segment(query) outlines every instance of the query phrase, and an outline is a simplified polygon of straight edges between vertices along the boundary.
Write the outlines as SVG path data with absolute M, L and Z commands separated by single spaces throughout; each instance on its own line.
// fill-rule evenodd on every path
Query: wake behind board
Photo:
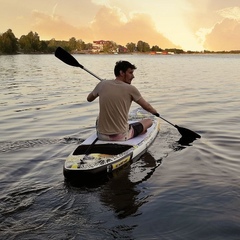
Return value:
M 67 158 L 64 164 L 63 171 L 64 177 L 70 180 L 89 176 L 93 176 L 102 173 L 110 173 L 115 170 L 125 165 L 130 162 L 134 162 L 142 156 L 145 153 L 156 137 L 160 129 L 160 122 L 158 118 L 151 114 L 141 109 L 137 109 L 129 114 L 129 123 L 135 122 L 145 118 L 151 118 L 153 121 L 153 125 L 148 129 L 146 133 L 138 136 L 132 139 L 125 141 L 106 141 L 98 140 L 95 144 L 91 146 L 91 145 L 97 137 L 96 133 L 94 133 L 89 137 L 74 150 Z M 88 153 L 86 156 L 86 152 Z

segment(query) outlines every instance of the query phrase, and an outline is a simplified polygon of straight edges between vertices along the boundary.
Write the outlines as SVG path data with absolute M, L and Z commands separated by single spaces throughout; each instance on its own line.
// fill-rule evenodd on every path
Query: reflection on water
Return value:
M 1 83 L 0 94 L 0 136 L 0 159 L 1 163 L 0 174 L 1 185 L 0 208 L 0 239 L 48 239 L 50 235 L 52 239 L 215 239 L 239 239 L 240 231 L 240 216 L 238 212 L 240 195 L 239 182 L 239 153 L 240 133 L 239 118 L 240 86 L 239 78 L 240 72 L 239 63 L 240 55 L 177 55 L 173 56 L 103 55 L 75 55 L 79 62 L 101 77 L 108 79 L 113 77 L 113 66 L 119 57 L 134 63 L 137 67 L 133 84 L 139 88 L 144 97 L 152 103 L 161 115 L 186 128 L 201 134 L 201 139 L 187 141 L 179 134 L 178 130 L 163 121 L 160 132 L 148 151 L 138 161 L 106 178 L 88 186 L 75 186 L 65 182 L 63 176 L 63 164 L 67 156 L 85 139 L 95 130 L 94 126 L 98 111 L 98 102 L 88 103 L 85 98 L 98 81 L 81 69 L 66 66 L 52 55 L 19 55 L 15 56 L 0 56 Z
M 101 187 L 100 198 L 104 205 L 112 208 L 115 212 L 117 217 L 121 219 L 134 214 L 137 213 L 138 209 L 145 201 L 138 201 L 137 197 L 140 191 L 137 189 L 137 185 L 143 182 L 148 180 L 153 174 L 155 170 L 161 163 L 162 159 L 156 161 L 150 153 L 146 152 L 137 163 L 135 163 L 130 169 L 130 164 L 124 166 L 124 167 L 113 172 L 104 177 L 95 179 L 89 179 L 89 182 L 82 183 L 77 181 L 73 182 L 66 182 L 67 186 L 71 188 L 73 187 L 78 189 L 91 188 L 96 188 Z M 140 175 L 140 179 L 136 182 L 131 181 L 129 175 L 133 172 L 135 174 Z

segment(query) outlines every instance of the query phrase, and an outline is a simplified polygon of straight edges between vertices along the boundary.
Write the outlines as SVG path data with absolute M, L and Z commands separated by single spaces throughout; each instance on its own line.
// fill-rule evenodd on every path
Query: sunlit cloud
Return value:
M 130 20 L 117 8 L 101 7 L 91 22 L 85 27 L 77 27 L 67 23 L 63 17 L 56 15 L 52 16 L 38 11 L 33 11 L 33 16 L 35 24 L 34 28 L 38 31 L 40 36 L 44 37 L 49 36 L 52 38 L 67 40 L 73 36 L 86 42 L 91 42 L 95 40 L 111 40 L 119 44 L 125 45 L 129 42 L 133 42 L 137 43 L 139 40 L 144 41 L 150 44 L 150 46 L 155 45 L 165 48 L 180 47 L 174 44 L 157 31 L 153 22 L 149 15 L 137 13 L 131 15 Z
M 49 40 L 53 38 L 60 40 L 68 40 L 72 37 L 88 42 L 96 40 L 111 40 L 119 44 L 124 45 L 129 42 L 145 41 L 151 45 L 157 45 L 162 48 L 170 48 L 174 47 L 186 50 L 219 50 L 240 49 L 239 42 L 240 9 L 239 0 L 176 0 L 167 1 L 151 0 L 147 1 L 133 0 L 99 0 L 72 0 L 68 2 L 61 0 L 48 0 L 34 1 L 24 0 L 20 1 L 16 0 L 2 0 L 0 11 L 1 20 L 0 25 L 0 33 L 7 31 L 7 29 L 12 29 L 17 38 L 26 34 L 30 31 L 37 32 L 42 40 Z
M 196 33 L 197 38 L 200 45 L 203 46 L 206 39 L 206 35 L 210 34 L 212 32 L 213 28 L 200 28 Z
M 225 18 L 221 23 L 217 23 L 214 27 L 212 31 L 207 36 L 206 34 L 206 39 L 204 45 L 206 49 L 214 51 L 219 51 L 224 50 L 228 51 L 235 50 L 239 50 L 240 48 L 240 40 L 239 42 L 240 36 L 240 25 L 239 21 Z
M 231 7 L 229 8 L 225 8 L 218 11 L 217 11 L 221 16 L 225 18 L 232 19 L 240 21 L 240 7 Z
M 52 17 L 54 17 L 56 9 L 58 5 L 58 3 L 56 3 L 53 8 L 52 13 Z
M 217 23 L 213 26 L 211 31 L 206 33 L 204 44 L 204 48 L 214 51 L 219 51 L 224 50 L 228 51 L 235 50 L 239 50 L 240 48 L 240 40 L 239 42 L 240 36 L 240 7 L 231 7 L 229 8 L 225 8 L 217 11 L 218 14 L 223 17 L 222 21 Z
M 117 9 L 113 8 L 102 7 L 95 17 L 92 23 L 91 28 L 96 38 L 104 38 L 111 39 L 114 41 L 124 45 L 129 42 L 136 42 L 140 40 L 147 42 L 152 45 L 158 45 L 165 48 L 169 47 L 173 47 L 177 45 L 175 45 L 156 30 L 154 23 L 150 17 L 149 19 L 149 15 L 138 13 L 132 14 L 129 20 L 123 19 L 122 15 Z M 108 20 L 111 19 L 111 21 Z
M 77 36 L 79 36 L 79 39 L 81 39 L 79 35 L 81 34 L 82 35 L 88 37 L 86 38 L 90 38 L 89 34 L 89 30 L 87 29 L 82 28 L 82 29 L 76 27 L 66 22 L 63 17 L 56 15 L 52 16 L 38 11 L 34 11 L 32 14 L 34 19 L 34 25 L 33 27 L 35 30 L 40 35 L 41 39 L 48 40 L 54 38 L 58 40 L 68 40 L 72 37 Z

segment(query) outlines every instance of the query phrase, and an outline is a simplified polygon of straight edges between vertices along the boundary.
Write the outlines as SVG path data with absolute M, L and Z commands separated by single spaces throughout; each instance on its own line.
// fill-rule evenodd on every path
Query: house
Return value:
M 92 51 L 96 53 L 96 52 L 100 52 L 104 50 L 104 46 L 109 45 L 107 46 L 111 46 L 112 44 L 112 42 L 111 41 L 99 40 L 97 41 L 93 41 L 93 44 Z

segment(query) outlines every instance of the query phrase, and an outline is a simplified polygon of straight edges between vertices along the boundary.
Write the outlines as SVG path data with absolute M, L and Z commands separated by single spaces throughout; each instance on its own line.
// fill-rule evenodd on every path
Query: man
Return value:
M 101 81 L 87 97 L 87 101 L 92 102 L 99 96 L 99 104 L 100 108 L 99 115 L 97 121 L 97 133 L 98 139 L 103 140 L 121 141 L 130 139 L 139 135 L 146 132 L 148 128 L 152 126 L 152 119 L 144 119 L 139 122 L 128 125 L 128 116 L 129 110 L 133 101 L 140 105 L 144 109 L 149 112 L 157 116 L 160 116 L 157 112 L 141 95 L 137 88 L 130 84 L 134 77 L 134 71 L 136 68 L 134 65 L 127 61 L 120 61 L 115 64 L 114 73 L 117 79 L 113 80 L 109 80 Z

